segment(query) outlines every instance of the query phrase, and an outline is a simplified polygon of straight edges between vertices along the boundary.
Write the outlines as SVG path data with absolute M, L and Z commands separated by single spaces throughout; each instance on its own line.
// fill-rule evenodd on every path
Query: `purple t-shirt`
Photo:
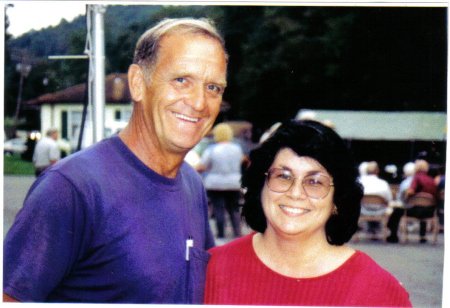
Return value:
M 170 179 L 157 174 L 142 163 L 116 135 L 85 150 L 72 155 L 62 160 L 47 171 L 34 183 L 4 242 L 4 292 L 20 301 L 33 302 L 162 303 L 201 303 L 203 299 L 206 266 L 210 255 L 205 251 L 215 245 L 208 222 L 207 201 L 201 177 L 187 163 L 183 163 L 176 178 Z M 191 236 L 193 240 L 193 247 L 189 249 L 189 261 L 186 261 L 186 241 Z

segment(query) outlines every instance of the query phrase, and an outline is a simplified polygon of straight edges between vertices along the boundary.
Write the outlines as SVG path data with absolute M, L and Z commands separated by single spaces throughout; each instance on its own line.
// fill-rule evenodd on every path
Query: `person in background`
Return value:
M 439 193 L 438 204 L 438 211 L 439 223 L 441 227 L 441 229 L 444 225 L 444 220 L 445 222 L 444 215 L 445 195 L 445 166 L 441 166 L 440 168 L 439 166 L 439 174 L 435 179 L 435 183 L 437 184 L 437 188 Z M 439 231 L 443 233 L 443 228 Z
M 411 307 L 408 293 L 393 276 L 374 262 L 369 256 L 346 245 L 356 231 L 360 210 L 360 203 L 363 193 L 354 161 L 345 143 L 332 129 L 314 121 L 290 121 L 281 125 L 271 137 L 250 153 L 250 165 L 242 176 L 242 187 L 246 189 L 242 214 L 249 226 L 256 231 L 232 242 L 209 250 L 212 254 L 208 267 L 204 303 L 222 305 L 267 305 L 379 307 Z
M 227 56 L 223 39 L 209 20 L 187 19 L 165 19 L 143 34 L 137 43 L 133 63 L 128 70 L 128 81 L 134 104 L 130 121 L 120 133 L 61 160 L 45 172 L 33 185 L 4 242 L 4 272 L 3 282 L 4 300 L 29 302 L 152 303 L 202 303 L 207 262 L 210 254 L 205 251 L 215 245 L 209 225 L 207 199 L 202 180 L 198 173 L 183 160 L 185 156 L 211 129 L 219 112 L 226 84 Z
M 34 150 L 32 161 L 35 168 L 35 173 L 36 177 L 38 176 L 45 170 L 56 163 L 60 158 L 60 151 L 57 144 L 58 136 L 58 129 L 52 128 L 46 131 L 46 135 L 42 139 L 38 141 Z
M 241 172 L 241 166 L 247 160 L 240 145 L 232 142 L 234 136 L 231 127 L 225 123 L 220 123 L 214 127 L 212 132 L 215 140 L 215 144 L 209 146 L 202 154 L 201 160 L 199 165 L 196 169 L 200 172 L 207 171 L 204 181 L 207 192 L 213 206 L 213 211 L 216 222 L 217 232 L 217 237 L 222 240 L 225 236 L 225 209 L 229 214 L 235 237 L 241 237 L 241 221 L 239 207 L 239 200 L 241 196 L 240 188 Z
M 364 188 L 364 195 L 378 195 L 384 198 L 387 202 L 391 202 L 393 199 L 392 192 L 388 182 L 378 177 L 379 173 L 379 167 L 377 162 L 373 161 L 367 163 L 366 171 L 367 175 L 361 177 L 360 181 Z M 363 214 L 370 215 L 379 215 L 383 212 L 387 210 L 387 208 L 379 210 L 375 213 L 372 211 L 363 207 L 361 210 Z M 369 227 L 368 230 L 371 233 L 376 233 L 379 226 L 379 222 L 368 222 Z
M 407 162 L 403 167 L 403 175 L 404 179 L 400 184 L 399 189 L 397 193 L 396 200 L 401 200 L 404 204 L 406 201 L 406 191 L 410 188 L 412 180 L 413 180 L 414 176 L 415 168 L 415 164 L 412 162 Z
M 406 190 L 404 199 L 407 200 L 409 196 L 411 196 L 419 192 L 426 192 L 432 194 L 437 200 L 438 194 L 437 185 L 432 177 L 428 175 L 429 165 L 424 159 L 419 159 L 415 161 L 415 170 L 413 179 L 412 179 L 410 187 Z M 386 240 L 391 243 L 396 243 L 399 241 L 397 233 L 400 220 L 404 213 L 404 208 L 394 208 L 387 225 L 391 232 L 391 234 Z M 432 207 L 426 207 L 414 206 L 407 209 L 407 215 L 412 217 L 421 218 L 425 218 L 432 217 L 435 209 Z M 426 243 L 425 233 L 426 234 L 426 221 L 420 221 L 420 229 L 419 233 L 421 238 L 420 243 Z
M 358 169 L 359 173 L 359 177 L 360 181 L 363 177 L 367 176 L 367 167 L 369 163 L 370 162 L 363 162 L 359 164 Z

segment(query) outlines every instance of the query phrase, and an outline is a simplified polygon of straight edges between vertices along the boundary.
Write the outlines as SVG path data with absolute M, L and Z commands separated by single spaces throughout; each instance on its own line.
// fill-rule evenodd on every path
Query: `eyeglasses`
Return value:
M 304 177 L 302 181 L 302 186 L 305 192 L 310 198 L 317 199 L 322 199 L 326 197 L 329 193 L 331 189 L 331 186 L 335 186 L 328 177 L 319 174 L 315 174 Z M 291 188 L 295 181 L 296 177 L 288 170 L 277 168 L 271 168 L 266 174 L 266 181 L 268 188 L 272 191 L 280 193 L 287 192 Z

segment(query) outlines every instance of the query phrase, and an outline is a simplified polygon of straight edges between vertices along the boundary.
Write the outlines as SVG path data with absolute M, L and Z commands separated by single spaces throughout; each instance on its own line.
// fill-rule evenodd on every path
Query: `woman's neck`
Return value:
M 325 234 L 320 233 L 313 236 L 305 236 L 301 235 L 281 237 L 274 233 L 266 230 L 264 234 L 259 233 L 254 235 L 253 242 L 253 246 L 257 255 L 264 264 L 276 272 L 285 276 L 296 278 L 307 278 L 320 276 L 329 273 L 338 267 L 343 263 L 353 254 L 354 250 L 346 246 L 335 246 L 331 245 L 327 242 Z

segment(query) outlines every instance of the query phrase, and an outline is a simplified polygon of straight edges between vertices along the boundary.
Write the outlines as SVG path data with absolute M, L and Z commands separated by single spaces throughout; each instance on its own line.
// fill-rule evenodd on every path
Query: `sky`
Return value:
M 14 5 L 14 7 L 8 7 L 6 11 L 10 24 L 8 30 L 9 33 L 16 37 L 31 30 L 32 29 L 39 30 L 46 27 L 58 25 L 63 18 L 70 22 L 76 17 L 80 15 L 85 15 L 86 9 L 86 2 L 82 1 L 16 1 L 7 1 L 3 2 L 4 6 L 10 3 Z
M 69 22 L 79 15 L 85 15 L 87 1 L 38 1 L 12 0 L 10 1 L 0 1 L 5 5 L 10 3 L 15 6 L 7 8 L 6 13 L 9 19 L 10 23 L 8 30 L 9 33 L 16 37 L 33 29 L 38 30 L 51 26 L 57 26 L 63 17 Z M 205 4 L 214 2 L 216 1 L 187 1 L 193 4 Z M 424 2 L 419 0 L 414 0 L 410 1 L 404 0 L 399 0 L 404 5 L 407 3 L 413 4 L 416 2 Z M 161 4 L 165 2 L 174 3 L 178 1 L 146 1 L 147 3 L 151 2 Z M 345 1 L 332 0 L 328 0 L 327 3 L 345 3 Z M 107 4 L 115 3 L 112 1 L 99 1 L 100 3 Z M 391 0 L 384 0 L 383 3 L 396 2 Z M 227 2 L 240 3 L 241 1 L 232 0 Z M 120 4 L 127 3 L 127 1 L 119 1 Z M 256 3 L 261 1 L 244 1 L 245 2 L 252 2 Z M 437 0 L 434 2 L 446 2 L 443 0 Z M 370 0 L 364 0 L 363 3 L 371 2 Z M 286 0 L 282 2 L 292 2 L 292 0 Z M 306 2 L 304 1 L 293 1 L 296 2 Z M 323 2 L 322 0 L 315 3 Z M 96 3 L 91 1 L 90 3 Z

